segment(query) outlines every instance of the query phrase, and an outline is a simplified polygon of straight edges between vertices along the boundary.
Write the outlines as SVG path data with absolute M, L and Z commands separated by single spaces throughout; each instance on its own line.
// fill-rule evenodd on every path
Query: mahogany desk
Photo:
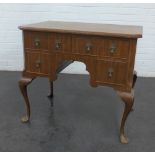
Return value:
M 114 25 L 104 24 L 86 23 L 72 22 L 50 21 L 38 23 L 18 27 L 23 31 L 24 55 L 25 67 L 23 72 L 23 76 L 19 82 L 20 89 L 25 101 L 27 109 L 27 115 L 22 118 L 22 122 L 28 122 L 30 118 L 30 105 L 27 93 L 27 87 L 30 82 L 37 77 L 48 77 L 50 81 L 51 87 L 51 98 L 53 95 L 53 81 L 57 79 L 57 73 L 58 73 L 67 66 L 74 61 L 79 61 L 85 63 L 86 68 L 90 75 L 90 84 L 92 87 L 96 87 L 99 85 L 108 86 L 114 88 L 125 104 L 125 108 L 121 123 L 120 130 L 120 140 L 123 144 L 128 142 L 126 135 L 125 137 L 124 128 L 127 117 L 132 108 L 134 100 L 134 85 L 137 77 L 134 71 L 134 64 L 135 60 L 136 48 L 137 39 L 142 37 L 142 27 L 138 26 L 132 26 Z

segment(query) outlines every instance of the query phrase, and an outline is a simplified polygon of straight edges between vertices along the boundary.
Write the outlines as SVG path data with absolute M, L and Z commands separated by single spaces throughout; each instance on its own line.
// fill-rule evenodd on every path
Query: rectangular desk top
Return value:
M 78 34 L 92 35 L 105 36 L 115 37 L 132 38 L 141 38 L 142 36 L 142 27 L 140 26 L 119 25 L 110 24 L 92 23 L 71 22 L 53 21 L 45 21 L 47 22 L 42 22 L 34 24 L 25 25 L 23 26 L 19 26 L 19 29 L 24 30 L 36 31 L 53 32 L 65 33 Z

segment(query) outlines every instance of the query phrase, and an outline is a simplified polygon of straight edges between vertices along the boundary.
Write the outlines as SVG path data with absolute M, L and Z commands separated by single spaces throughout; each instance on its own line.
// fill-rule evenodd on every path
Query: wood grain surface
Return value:
M 54 21 L 47 21 L 45 22 L 41 22 L 39 23 L 26 25 L 20 26 L 18 27 L 22 30 L 42 31 L 47 32 L 56 32 L 80 34 L 84 34 L 99 35 L 110 36 L 116 37 L 135 38 L 141 38 L 142 36 L 142 28 L 141 26 L 137 26 L 119 25 L 110 24 L 92 23 L 88 23 L 72 22 Z

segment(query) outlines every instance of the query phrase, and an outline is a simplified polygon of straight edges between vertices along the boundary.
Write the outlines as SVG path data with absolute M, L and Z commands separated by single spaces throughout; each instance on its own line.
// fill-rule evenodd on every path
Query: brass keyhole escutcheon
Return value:
M 36 60 L 35 65 L 36 63 L 36 68 L 40 68 L 41 62 L 40 60 Z
M 56 41 L 55 46 L 56 50 L 57 50 L 61 49 L 62 45 L 61 41 Z
M 91 43 L 87 43 L 85 47 L 86 48 L 86 52 L 90 52 L 91 51 L 93 46 L 92 45 Z
M 114 42 L 113 42 L 109 50 L 110 50 L 110 53 L 113 54 L 117 51 L 116 43 Z
M 108 71 L 108 77 L 111 78 L 112 77 L 114 72 L 113 68 L 109 68 Z
M 39 48 L 40 46 L 40 39 L 39 38 L 35 38 L 34 42 L 35 46 L 35 47 Z

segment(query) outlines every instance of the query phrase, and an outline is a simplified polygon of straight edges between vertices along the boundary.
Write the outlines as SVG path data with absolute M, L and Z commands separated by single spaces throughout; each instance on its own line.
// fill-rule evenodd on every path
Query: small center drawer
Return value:
M 92 36 L 90 36 L 76 35 L 72 37 L 72 52 L 78 54 L 88 55 L 97 56 L 100 51 L 102 51 L 103 47 L 104 47 L 103 44 L 103 40 L 98 37 Z
M 108 61 L 98 60 L 97 63 L 97 77 L 96 75 L 97 81 L 104 83 L 118 85 L 124 85 L 126 84 L 127 74 L 127 64 L 126 62 L 114 61 Z
M 104 51 L 101 51 L 99 55 L 101 56 L 99 57 L 105 58 L 109 58 L 107 57 L 113 58 L 126 59 L 128 58 L 129 48 L 129 40 L 123 39 L 118 39 L 120 38 L 114 39 L 116 38 L 112 39 L 114 38 L 111 39 L 105 38 L 105 42 Z

